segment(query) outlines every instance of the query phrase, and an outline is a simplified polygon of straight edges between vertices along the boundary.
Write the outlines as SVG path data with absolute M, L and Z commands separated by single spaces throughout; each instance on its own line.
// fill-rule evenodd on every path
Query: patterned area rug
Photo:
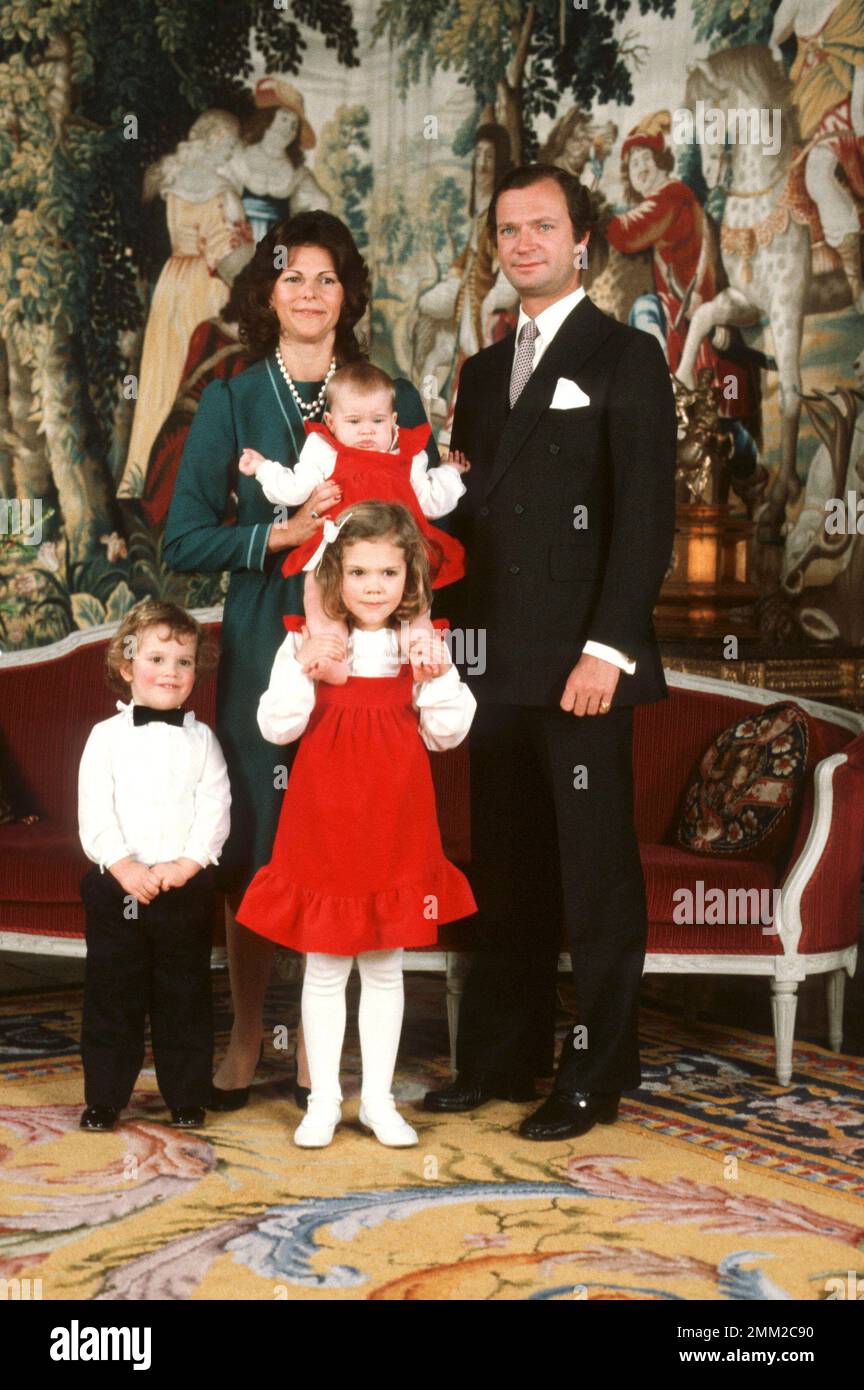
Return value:
M 422 1138 L 417 1150 L 385 1150 L 356 1124 L 359 1054 L 351 1025 L 346 1046 L 345 1120 L 329 1150 L 304 1153 L 290 1142 L 299 1116 L 289 1090 L 298 986 L 279 982 L 268 1001 L 268 1050 L 249 1107 L 233 1115 L 211 1115 L 200 1134 L 171 1131 L 148 1061 L 121 1129 L 107 1136 L 78 1131 L 83 1088 L 77 1051 L 81 992 L 67 989 L 6 997 L 0 1006 L 0 1173 L 3 1189 L 0 1223 L 0 1278 L 40 1280 L 43 1299 L 426 1300 L 820 1300 L 851 1272 L 864 1281 L 864 1136 L 862 1121 L 863 1062 L 798 1043 L 792 1087 L 775 1085 L 770 1039 L 644 1010 L 644 1085 L 623 1103 L 618 1125 L 596 1128 L 578 1143 L 534 1144 L 518 1139 L 513 1126 L 533 1107 L 494 1103 L 471 1115 L 441 1121 L 416 1107 L 426 1088 L 448 1077 L 443 979 L 410 975 L 397 1095 Z M 227 981 L 216 983 L 220 1046 L 228 1023 Z M 349 1017 L 356 1016 L 356 975 Z

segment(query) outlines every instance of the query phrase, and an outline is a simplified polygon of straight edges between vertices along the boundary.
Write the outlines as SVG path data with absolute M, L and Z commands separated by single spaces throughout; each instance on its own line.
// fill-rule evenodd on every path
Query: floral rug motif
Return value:
M 793 1085 L 777 1086 L 770 1038 L 643 1010 L 643 1086 L 623 1101 L 618 1125 L 596 1128 L 581 1140 L 539 1145 L 520 1140 L 514 1128 L 530 1107 L 495 1102 L 470 1115 L 441 1119 L 418 1108 L 424 1090 L 448 1077 L 443 979 L 411 975 L 396 1095 L 421 1137 L 416 1150 L 384 1150 L 358 1126 L 359 1053 L 352 1025 L 346 1042 L 343 1123 L 327 1151 L 299 1151 L 290 1140 L 298 1118 L 290 1083 L 298 986 L 278 982 L 268 1002 L 268 1046 L 248 1108 L 230 1115 L 211 1114 L 200 1133 L 170 1130 L 149 1058 L 121 1127 L 111 1135 L 84 1134 L 77 1127 L 83 1098 L 78 1048 L 81 991 L 72 988 L 6 997 L 0 1007 L 0 1278 L 39 1281 L 43 1299 L 145 1300 L 149 1299 L 696 1300 L 818 1300 L 851 1271 L 864 1281 L 864 1129 L 861 1122 L 864 1063 L 805 1043 L 796 1045 Z M 227 981 L 217 983 L 217 1025 L 221 1047 L 228 1024 Z M 356 1016 L 356 978 L 348 1016 Z

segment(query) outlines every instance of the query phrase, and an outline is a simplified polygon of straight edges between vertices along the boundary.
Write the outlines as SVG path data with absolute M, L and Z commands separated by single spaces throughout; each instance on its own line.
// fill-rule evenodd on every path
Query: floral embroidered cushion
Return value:
M 726 854 L 763 860 L 775 859 L 787 847 L 796 827 L 798 809 L 807 774 L 811 732 L 805 712 L 794 703 L 781 702 L 743 718 L 717 736 L 706 750 L 688 785 L 677 831 L 678 842 L 693 853 Z

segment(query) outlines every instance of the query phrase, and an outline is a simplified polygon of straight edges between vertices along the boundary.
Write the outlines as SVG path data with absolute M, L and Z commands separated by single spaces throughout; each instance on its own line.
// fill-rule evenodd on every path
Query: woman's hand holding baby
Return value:
M 268 538 L 267 547 L 268 552 L 275 552 L 299 545 L 317 532 L 322 527 L 322 517 L 342 500 L 342 491 L 338 484 L 329 479 L 317 485 L 306 501 L 287 522 L 273 525 Z

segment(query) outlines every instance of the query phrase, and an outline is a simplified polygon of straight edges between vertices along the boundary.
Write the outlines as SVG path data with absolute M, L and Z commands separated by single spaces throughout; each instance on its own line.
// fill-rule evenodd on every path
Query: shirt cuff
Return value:
M 443 699 L 449 699 L 458 692 L 461 682 L 456 666 L 451 660 L 447 668 L 437 677 L 425 682 L 416 683 L 417 689 L 414 706 L 418 709 L 433 706 Z
M 626 673 L 632 675 L 636 670 L 636 660 L 629 658 L 616 649 L 588 639 L 583 646 L 583 654 L 592 655 L 614 665 Z
M 212 865 L 218 865 L 218 859 L 211 854 L 208 849 L 200 845 L 187 846 L 177 858 L 189 858 L 199 864 L 203 870 Z
M 93 854 L 88 854 L 99 866 L 100 872 L 104 874 L 115 863 L 126 858 L 135 858 L 134 852 L 122 839 L 106 835 L 98 846 L 93 848 Z

